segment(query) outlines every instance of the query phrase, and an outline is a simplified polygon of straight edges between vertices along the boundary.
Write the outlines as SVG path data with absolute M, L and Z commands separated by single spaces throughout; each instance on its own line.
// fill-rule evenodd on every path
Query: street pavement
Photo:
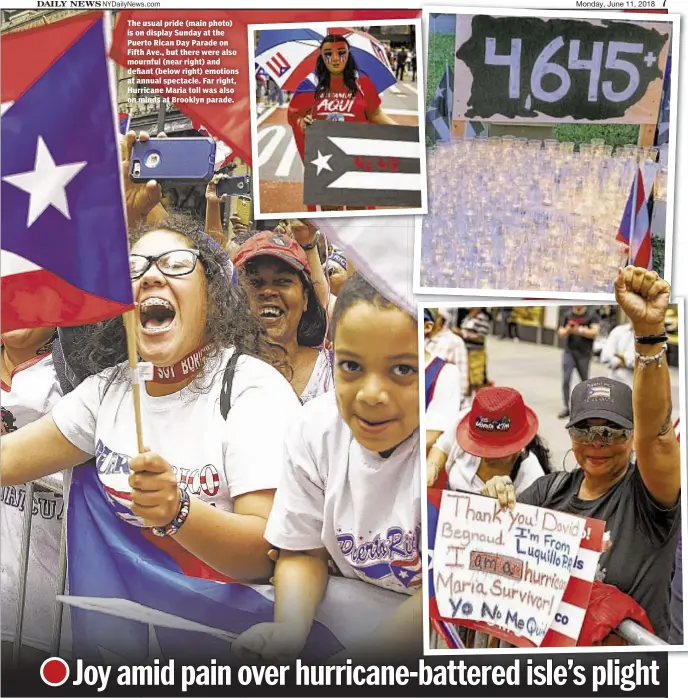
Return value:
M 565 461 L 567 471 L 576 466 L 572 453 L 567 454 L 570 448 L 570 440 L 564 426 L 566 421 L 557 417 L 563 407 L 561 362 L 562 350 L 554 347 L 501 339 L 490 335 L 487 345 L 489 379 L 497 385 L 511 387 L 521 392 L 527 405 L 535 411 L 540 423 L 539 433 L 547 442 L 552 454 L 552 461 L 555 469 L 562 469 Z M 679 418 L 679 368 L 670 368 L 674 420 Z M 591 365 L 591 376 L 606 376 L 606 369 L 595 358 Z M 574 373 L 572 388 L 578 380 L 578 375 Z
M 266 110 L 258 119 L 258 161 L 256 167 L 259 180 L 261 212 L 306 211 L 302 201 L 303 165 L 297 151 L 291 128 L 287 122 L 287 103 L 281 107 Z M 419 97 L 417 83 L 409 81 L 408 76 L 406 80 L 397 83 L 386 90 L 382 95 L 382 107 L 391 118 L 403 125 L 418 125 Z

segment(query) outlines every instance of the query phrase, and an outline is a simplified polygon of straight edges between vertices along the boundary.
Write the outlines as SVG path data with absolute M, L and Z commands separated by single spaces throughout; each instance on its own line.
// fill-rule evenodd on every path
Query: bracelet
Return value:
M 152 527 L 152 533 L 159 537 L 170 536 L 174 536 L 185 522 L 188 516 L 190 505 L 190 497 L 187 489 L 179 488 L 180 494 L 180 503 L 178 513 L 167 526 L 161 527 Z
M 649 345 L 666 343 L 669 337 L 665 334 L 660 335 L 640 336 L 635 336 L 635 342 L 641 345 Z
M 315 236 L 313 242 L 307 245 L 301 245 L 301 248 L 305 251 L 309 251 L 314 249 L 317 245 L 319 241 L 320 237 L 320 231 L 316 231 Z
M 641 371 L 647 366 L 652 363 L 657 362 L 659 368 L 662 366 L 662 360 L 664 355 L 667 351 L 667 345 L 668 344 L 664 343 L 661 350 L 656 354 L 651 356 L 647 356 L 636 352 L 636 357 L 639 363 Z

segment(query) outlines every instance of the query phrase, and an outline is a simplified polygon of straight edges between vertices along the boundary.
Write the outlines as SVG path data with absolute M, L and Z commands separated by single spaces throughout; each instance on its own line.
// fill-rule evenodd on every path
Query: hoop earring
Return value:
M 564 457 L 562 465 L 563 471 L 569 473 L 574 471 L 578 465 L 577 460 L 576 462 L 574 457 L 575 466 L 569 470 L 567 467 L 566 462 L 567 464 L 567 458 L 570 453 L 574 453 L 572 449 L 569 449 L 566 453 Z

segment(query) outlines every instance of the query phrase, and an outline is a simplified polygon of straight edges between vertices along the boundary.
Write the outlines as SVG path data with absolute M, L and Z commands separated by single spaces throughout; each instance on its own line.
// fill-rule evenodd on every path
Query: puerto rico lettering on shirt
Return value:
M 63 516 L 64 503 L 62 496 L 50 493 L 40 493 L 34 492 L 33 499 L 32 516 L 40 515 L 41 518 L 47 520 L 61 520 Z M 20 512 L 24 512 L 26 496 L 26 490 L 25 486 L 8 486 L 2 488 L 2 503 L 7 506 L 17 508 Z
M 422 579 L 422 567 L 419 549 L 420 533 L 419 525 L 414 531 L 408 531 L 398 526 L 388 527 L 385 533 L 377 533 L 366 538 L 348 533 L 340 533 L 336 536 L 341 552 L 359 577 L 369 582 L 388 589 L 410 589 L 420 586 Z
M 180 467 L 170 464 L 182 490 L 188 490 L 189 494 L 210 497 L 215 497 L 220 489 L 220 477 L 218 469 L 212 464 L 207 464 L 197 468 Z M 96 448 L 96 466 L 101 480 L 107 488 L 113 476 L 125 476 L 128 480 L 130 457 L 124 454 L 114 452 L 103 444 L 102 440 L 98 440 Z

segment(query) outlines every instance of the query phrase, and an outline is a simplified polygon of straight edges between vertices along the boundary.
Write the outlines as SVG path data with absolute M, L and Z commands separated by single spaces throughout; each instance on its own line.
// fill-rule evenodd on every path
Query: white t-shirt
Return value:
M 264 536 L 275 547 L 295 551 L 326 548 L 342 575 L 406 594 L 412 594 L 420 587 L 422 576 L 420 526 L 421 522 L 420 463 L 419 436 L 417 430 L 387 458 L 365 449 L 353 439 L 350 429 L 339 416 L 334 391 L 308 402 L 292 427 L 286 443 L 286 465 Z
M 64 500 L 62 495 L 34 490 L 31 531 L 22 640 L 24 644 L 49 653 L 51 648 L 60 542 L 64 511 Z M 11 388 L 2 382 L 1 402 L 2 406 L 2 434 L 9 433 L 38 419 L 51 410 L 61 397 L 61 390 L 56 376 L 52 355 L 48 352 L 19 366 L 13 372 Z M 20 562 L 26 494 L 26 487 L 22 485 L 2 487 L 1 526 L 1 559 L 2 640 L 13 642 L 17 620 Z M 62 473 L 46 479 L 57 485 L 62 485 Z M 63 624 L 63 647 L 67 629 Z
M 334 378 L 331 354 L 328 350 L 321 348 L 319 352 L 312 372 L 308 382 L 300 397 L 302 404 L 305 404 L 316 397 L 334 389 Z
M 284 441 L 288 424 L 301 406 L 289 383 L 271 366 L 252 357 L 242 356 L 238 359 L 231 395 L 231 408 L 225 422 L 219 410 L 224 368 L 233 350 L 225 350 L 216 365 L 207 371 L 216 371 L 209 392 L 199 392 L 189 386 L 172 395 L 153 397 L 142 389 L 142 431 L 145 445 L 166 460 L 173 468 L 181 486 L 191 494 L 226 511 L 232 511 L 234 498 L 250 492 L 276 489 L 282 469 Z M 130 513 L 129 461 L 137 452 L 137 445 L 131 387 L 128 381 L 116 380 L 101 399 L 109 370 L 85 380 L 75 391 L 64 397 L 51 413 L 56 425 L 69 441 L 82 450 L 95 456 L 99 477 L 118 516 L 135 525 L 142 525 L 141 520 Z
M 445 468 L 448 478 L 448 489 L 466 491 L 479 493 L 485 483 L 481 479 L 477 473 L 480 464 L 481 458 L 465 452 L 456 441 L 456 433 L 459 424 L 468 411 L 464 411 L 449 430 L 439 437 L 433 446 L 440 450 L 448 456 Z M 536 456 L 529 452 L 522 462 L 514 483 L 514 488 L 517 495 L 525 490 L 536 480 L 545 474 Z
M 608 367 L 608 377 L 625 383 L 632 388 L 634 376 L 635 358 L 635 336 L 631 325 L 627 323 L 616 327 L 611 331 L 603 347 L 599 360 Z M 625 366 L 621 366 L 621 361 L 617 354 L 623 355 Z
M 432 398 L 426 411 L 426 430 L 444 432 L 454 423 L 461 408 L 462 400 L 462 380 L 461 373 L 458 367 L 450 363 L 445 363 L 438 373 Z M 430 356 L 425 365 L 426 369 L 435 357 Z

